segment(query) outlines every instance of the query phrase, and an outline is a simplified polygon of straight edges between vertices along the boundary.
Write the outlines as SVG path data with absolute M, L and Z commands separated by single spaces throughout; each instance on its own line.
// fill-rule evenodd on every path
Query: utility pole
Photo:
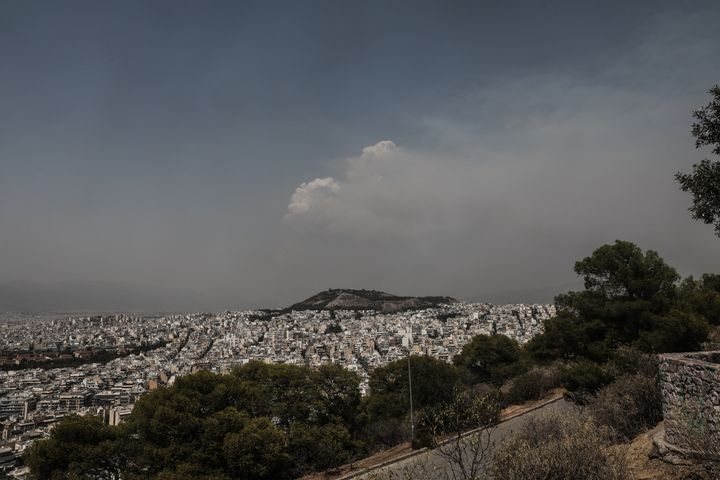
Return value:
M 412 383 L 411 364 L 410 355 L 411 357 L 410 343 L 408 343 L 408 353 L 407 357 L 408 367 L 409 398 L 410 404 L 410 412 L 411 434 L 411 438 L 413 445 L 415 441 L 415 428 L 413 406 Z M 412 327 L 410 333 L 410 339 L 412 339 Z

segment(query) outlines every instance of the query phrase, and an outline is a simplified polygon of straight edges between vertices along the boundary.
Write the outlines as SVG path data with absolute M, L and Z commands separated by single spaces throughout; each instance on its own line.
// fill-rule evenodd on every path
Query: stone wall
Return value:
M 693 440 L 687 438 L 688 431 L 692 431 L 694 435 L 715 437 L 720 434 L 720 351 L 668 354 L 659 355 L 660 373 L 660 383 L 662 392 L 665 423 L 665 441 L 678 448 L 694 450 Z

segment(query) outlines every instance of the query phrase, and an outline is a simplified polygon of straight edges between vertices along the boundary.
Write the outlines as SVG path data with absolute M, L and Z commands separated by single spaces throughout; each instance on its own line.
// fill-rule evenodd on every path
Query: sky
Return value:
M 720 271 L 720 242 L 712 228 L 689 218 L 690 195 L 681 192 L 672 176 L 710 154 L 696 149 L 690 131 L 693 110 L 709 102 L 708 88 L 720 81 L 720 4 L 713 1 L 559 1 L 555 2 L 375 1 L 20 1 L 0 0 L 0 297 L 7 305 L 20 298 L 26 308 L 63 304 L 63 308 L 223 309 L 284 306 L 328 288 L 368 288 L 406 295 L 449 295 L 460 299 L 492 302 L 551 301 L 554 295 L 581 286 L 572 265 L 603 244 L 622 238 L 658 252 L 684 276 Z

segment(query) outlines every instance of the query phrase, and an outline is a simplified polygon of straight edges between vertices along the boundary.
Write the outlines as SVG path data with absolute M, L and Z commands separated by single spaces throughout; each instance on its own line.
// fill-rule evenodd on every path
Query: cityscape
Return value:
M 46 437 L 54 424 L 69 413 L 102 415 L 108 425 L 117 425 L 130 413 L 136 400 L 149 391 L 175 383 L 176 378 L 202 370 L 225 374 L 236 366 L 255 360 L 267 362 L 314 366 L 330 363 L 338 364 L 361 375 L 361 392 L 366 393 L 369 374 L 373 369 L 408 355 L 428 355 L 448 362 L 477 334 L 502 334 L 523 343 L 542 331 L 543 321 L 555 315 L 555 306 L 540 304 L 493 304 L 456 302 L 426 309 L 387 313 L 370 310 L 292 310 L 284 313 L 255 310 L 231 312 L 136 316 L 127 314 L 15 316 L 5 316 L 0 325 L 0 349 L 3 361 L 0 376 L 0 417 L 4 449 L 0 453 L 0 469 L 12 471 L 17 456 L 36 440 Z M 70 360 L 82 362 L 76 366 L 51 368 L 53 362 Z M 117 357 L 103 363 L 92 361 L 99 352 Z M 32 361 L 37 368 L 26 368 L 28 360 Z

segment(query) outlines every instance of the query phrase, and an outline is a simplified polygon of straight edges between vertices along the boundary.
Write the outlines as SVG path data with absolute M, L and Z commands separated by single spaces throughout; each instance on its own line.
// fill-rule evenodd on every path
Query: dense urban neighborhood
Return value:
M 20 478 L 28 472 L 22 468 L 16 469 L 17 459 L 32 442 L 47 435 L 53 424 L 69 413 L 101 415 L 107 424 L 116 425 L 131 412 L 134 402 L 146 392 L 174 383 L 177 377 L 204 370 L 222 373 L 251 360 L 313 366 L 331 363 L 338 364 L 358 373 L 362 379 L 361 388 L 365 394 L 369 372 L 373 369 L 408 355 L 427 355 L 448 361 L 475 335 L 497 333 L 524 342 L 541 332 L 543 321 L 555 315 L 555 307 L 551 305 L 527 304 L 498 305 L 456 302 L 431 308 L 392 313 L 364 310 L 241 311 L 235 312 L 138 316 L 123 314 L 80 316 L 5 316 L 0 325 L 0 420 L 2 424 L 0 451 L 0 469 Z

